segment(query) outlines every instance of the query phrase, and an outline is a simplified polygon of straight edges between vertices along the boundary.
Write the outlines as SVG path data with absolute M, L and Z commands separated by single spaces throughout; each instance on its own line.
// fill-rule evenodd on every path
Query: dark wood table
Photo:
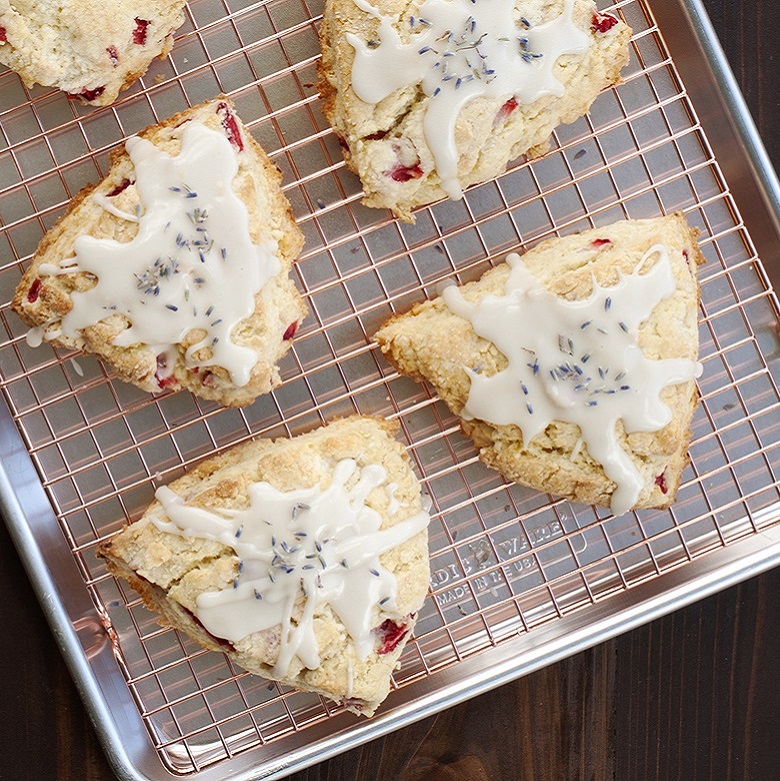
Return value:
M 752 779 L 766 781 L 780 776 L 780 586 L 780 568 L 398 732 L 291 777 L 295 781 L 354 779 L 361 781 L 466 781 L 587 779 L 713 781 Z M 0 526 L 0 669 L 14 671 L 4 676 L 0 709 L 0 779 L 11 781 L 107 781 L 114 778 L 3 525 Z M 780 170 L 780 6 L 773 0 L 704 0 L 775 166 Z

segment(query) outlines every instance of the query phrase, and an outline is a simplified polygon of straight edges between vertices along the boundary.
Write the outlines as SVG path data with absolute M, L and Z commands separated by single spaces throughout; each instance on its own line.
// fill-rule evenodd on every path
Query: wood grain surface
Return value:
M 291 776 L 292 781 L 557 781 L 561 779 L 691 781 L 768 780 L 780 777 L 780 570 L 775 570 L 391 735 Z M 0 779 L 12 781 L 107 781 L 114 778 L 4 527 L 0 523 L 0 669 L 13 672 L 4 675 L 0 703 Z M 780 10 L 775 0 L 704 0 L 775 166 L 780 168 Z

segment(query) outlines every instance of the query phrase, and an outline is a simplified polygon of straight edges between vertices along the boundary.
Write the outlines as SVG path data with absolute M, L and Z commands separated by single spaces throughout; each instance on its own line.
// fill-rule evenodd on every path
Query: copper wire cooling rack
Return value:
M 601 94 L 589 115 L 554 132 L 550 153 L 531 163 L 517 161 L 502 178 L 471 189 L 461 202 L 443 202 L 419 211 L 413 226 L 361 205 L 358 180 L 345 169 L 338 142 L 323 116 L 316 81 L 321 0 L 191 0 L 172 52 L 112 107 L 92 110 L 48 89 L 26 90 L 13 72 L 0 73 L 0 285 L 2 289 L 0 368 L 2 392 L 17 430 L 48 500 L 24 533 L 68 565 L 47 574 L 60 594 L 89 595 L 88 611 L 63 623 L 81 639 L 71 657 L 105 740 L 117 723 L 137 725 L 121 735 L 128 756 L 116 760 L 119 775 L 190 774 L 226 778 L 281 774 L 325 755 L 398 726 L 421 714 L 520 672 L 526 667 L 574 650 L 579 636 L 564 629 L 600 626 L 587 643 L 616 630 L 600 628 L 656 583 L 660 595 L 685 587 L 698 562 L 712 562 L 717 586 L 720 555 L 752 540 L 759 549 L 780 521 L 780 396 L 778 389 L 777 301 L 679 70 L 646 2 L 629 0 L 607 7 L 633 26 L 632 55 L 622 84 Z M 450 412 L 425 387 L 393 373 L 369 338 L 387 317 L 434 293 L 442 279 L 473 280 L 508 252 L 546 238 L 626 218 L 640 218 L 678 210 L 698 229 L 707 264 L 701 269 L 701 401 L 694 420 L 690 459 L 676 505 L 670 511 L 642 511 L 613 518 L 606 510 L 577 505 L 513 485 L 482 465 Z M 170 481 L 204 457 L 250 437 L 292 435 L 353 412 L 395 418 L 432 503 L 430 592 L 394 680 L 395 689 L 374 723 L 355 719 L 317 696 L 292 691 L 246 673 L 170 628 L 161 628 L 127 584 L 115 582 L 95 555 L 96 545 L 141 514 L 159 484 Z M 181 392 L 153 397 L 113 379 L 94 358 L 25 344 L 25 328 L 6 305 L 38 242 L 80 188 L 106 174 L 109 150 L 143 127 L 221 92 L 230 94 L 249 129 L 284 172 L 284 189 L 307 241 L 294 273 L 311 311 L 282 364 L 283 385 L 244 410 L 228 410 Z M 490 683 L 483 676 L 490 664 L 502 669 Z

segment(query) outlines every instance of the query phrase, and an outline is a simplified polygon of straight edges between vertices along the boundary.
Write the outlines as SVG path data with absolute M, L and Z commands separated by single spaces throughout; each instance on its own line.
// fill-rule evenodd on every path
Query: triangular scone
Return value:
M 429 517 L 406 451 L 393 437 L 398 426 L 375 418 L 351 417 L 291 439 L 259 440 L 241 445 L 204 462 L 186 476 L 157 491 L 157 499 L 141 518 L 100 547 L 99 554 L 107 559 L 111 572 L 128 579 L 149 607 L 162 613 L 162 623 L 177 627 L 208 648 L 222 652 L 249 671 L 302 690 L 320 693 L 357 713 L 370 716 L 390 691 L 390 676 L 411 633 L 426 594 L 429 577 L 427 530 Z
M 390 208 L 401 219 L 412 220 L 412 209 L 447 196 L 458 198 L 464 188 L 502 174 L 508 162 L 524 154 L 534 157 L 546 151 L 553 128 L 584 115 L 599 92 L 619 79 L 619 71 L 628 63 L 630 28 L 611 14 L 600 14 L 592 0 L 425 0 L 410 3 L 387 0 L 327 0 L 320 32 L 323 55 L 320 70 L 320 91 L 325 100 L 324 110 L 343 146 L 347 165 L 362 179 L 365 205 Z
M 184 387 L 204 398 L 232 406 L 247 404 L 279 383 L 278 364 L 307 309 L 288 274 L 302 245 L 302 235 L 292 218 L 289 205 L 280 190 L 281 174 L 243 126 L 228 101 L 221 97 L 188 110 L 139 133 L 113 154 L 110 171 L 103 181 L 80 192 L 66 213 L 42 240 L 16 292 L 11 306 L 32 329 L 28 338 L 33 343 L 41 340 L 97 354 L 108 362 L 120 378 L 151 392 Z
M 18 73 L 29 88 L 37 83 L 58 88 L 93 105 L 110 105 L 119 93 L 143 75 L 154 58 L 165 56 L 173 45 L 173 33 L 183 22 L 185 0 L 70 0 L 66 2 L 51 0 L 0 0 L 0 62 Z
M 694 270 L 703 260 L 695 235 L 681 214 L 661 218 L 628 221 L 541 243 L 520 257 L 514 255 L 473 283 L 444 289 L 441 296 L 416 306 L 407 314 L 392 318 L 374 337 L 386 357 L 403 373 L 431 383 L 453 412 L 461 416 L 463 430 L 477 445 L 481 459 L 513 481 L 584 503 L 611 506 L 616 514 L 635 508 L 667 506 L 674 500 L 687 459 L 690 425 L 697 398 L 694 379 L 698 374 L 698 285 Z

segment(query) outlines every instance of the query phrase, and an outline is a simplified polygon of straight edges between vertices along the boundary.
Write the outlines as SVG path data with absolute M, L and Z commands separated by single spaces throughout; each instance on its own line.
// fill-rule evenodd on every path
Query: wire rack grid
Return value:
M 601 6 L 621 15 L 633 26 L 632 56 L 622 84 L 601 94 L 589 115 L 554 132 L 550 153 L 532 162 L 516 161 L 500 179 L 471 189 L 461 202 L 443 202 L 418 211 L 416 225 L 407 225 L 361 205 L 359 182 L 344 167 L 339 145 L 323 116 L 316 85 L 321 0 L 190 0 L 174 49 L 111 108 L 87 109 L 48 89 L 26 90 L 12 72 L 0 73 L 0 301 L 0 385 L 58 519 L 64 540 L 107 627 L 122 670 L 159 758 L 170 771 L 187 775 L 261 745 L 324 723 L 339 708 L 313 695 L 294 692 L 235 669 L 227 658 L 205 651 L 174 630 L 160 627 L 132 590 L 110 577 L 94 553 L 98 543 L 141 514 L 159 484 L 170 481 L 203 457 L 253 436 L 293 435 L 349 413 L 377 414 L 395 418 L 432 502 L 430 592 L 395 678 L 390 703 L 402 702 L 405 689 L 484 651 L 615 595 L 779 522 L 780 396 L 778 389 L 777 301 L 648 4 L 640 0 Z M 481 463 L 450 412 L 426 388 L 392 372 L 370 341 L 385 318 L 434 293 L 442 279 L 472 280 L 510 251 L 574 230 L 681 210 L 698 229 L 707 264 L 701 269 L 701 401 L 693 423 L 690 461 L 676 503 L 670 511 L 644 511 L 618 516 L 510 485 Z M 307 241 L 294 273 L 311 312 L 282 365 L 283 385 L 244 410 L 225 409 L 182 393 L 152 397 L 117 381 L 92 357 L 26 345 L 24 327 L 6 306 L 37 244 L 81 187 L 107 173 L 109 151 L 130 134 L 221 91 L 231 95 L 244 122 L 284 173 L 284 189 Z

